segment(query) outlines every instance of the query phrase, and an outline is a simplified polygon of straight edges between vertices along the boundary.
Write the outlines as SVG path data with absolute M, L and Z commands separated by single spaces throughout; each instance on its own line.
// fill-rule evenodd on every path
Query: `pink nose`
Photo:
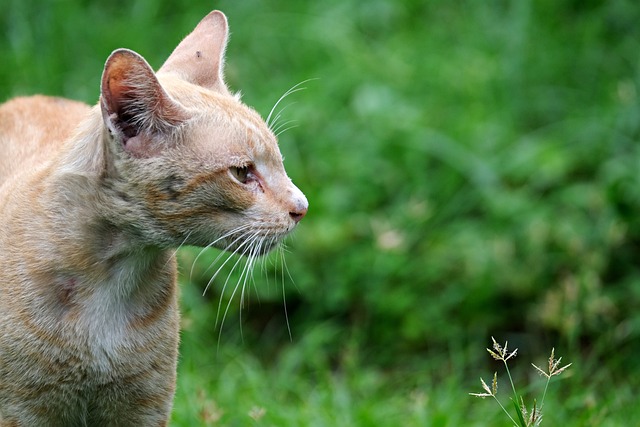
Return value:
M 304 202 L 305 203 L 301 202 L 296 203 L 295 209 L 289 212 L 291 218 L 297 223 L 304 218 L 308 210 L 308 203 Z

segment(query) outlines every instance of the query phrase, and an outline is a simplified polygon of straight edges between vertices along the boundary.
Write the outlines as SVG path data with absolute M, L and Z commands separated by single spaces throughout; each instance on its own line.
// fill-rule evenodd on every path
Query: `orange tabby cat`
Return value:
M 214 10 L 184 39 L 156 74 L 139 54 L 123 49 L 116 50 L 107 60 L 102 78 L 100 103 L 92 108 L 73 101 L 39 96 L 15 99 L 0 106 L 0 426 L 166 426 L 174 395 L 179 326 L 174 249 L 182 244 L 205 246 L 212 244 L 223 249 L 265 254 L 293 229 L 307 211 L 307 199 L 287 177 L 275 137 L 258 114 L 240 102 L 225 86 L 221 72 L 228 31 L 225 15 Z

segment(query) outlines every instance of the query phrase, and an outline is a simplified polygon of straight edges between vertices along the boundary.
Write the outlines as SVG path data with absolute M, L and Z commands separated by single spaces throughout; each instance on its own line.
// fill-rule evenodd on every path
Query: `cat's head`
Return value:
M 190 35 L 181 42 L 156 74 L 138 53 L 123 49 L 116 50 L 107 60 L 102 79 L 100 106 L 105 127 L 103 138 L 105 149 L 104 184 L 110 199 L 113 221 L 146 242 L 163 246 L 186 244 L 202 246 L 210 245 L 255 255 L 269 250 L 305 216 L 308 206 L 306 198 L 287 176 L 275 136 L 260 116 L 229 92 L 223 80 L 224 53 L 228 35 L 227 20 L 221 12 L 215 11 L 204 18 Z

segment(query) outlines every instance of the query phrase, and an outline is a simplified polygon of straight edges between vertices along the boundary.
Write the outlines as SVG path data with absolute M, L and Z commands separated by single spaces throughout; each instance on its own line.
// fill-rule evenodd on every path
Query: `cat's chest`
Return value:
M 61 352 L 75 353 L 74 358 L 87 369 L 95 373 L 104 372 L 113 375 L 115 367 L 134 366 L 146 363 L 164 352 L 166 347 L 173 347 L 178 335 L 178 320 L 177 301 L 172 277 L 163 276 L 153 277 L 154 281 L 147 280 L 127 283 L 127 276 L 113 275 L 102 281 L 92 281 L 64 273 L 52 282 L 52 291 L 49 295 L 48 310 L 40 311 L 39 317 L 34 318 L 40 331 L 54 338 Z

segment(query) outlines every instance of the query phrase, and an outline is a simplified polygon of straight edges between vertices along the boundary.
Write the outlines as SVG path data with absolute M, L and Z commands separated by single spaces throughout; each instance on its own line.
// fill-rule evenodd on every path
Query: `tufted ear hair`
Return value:
M 106 62 L 102 77 L 100 103 L 103 117 L 105 124 L 112 134 L 119 138 L 126 149 L 137 147 L 138 139 L 133 139 L 143 134 L 149 137 L 157 133 L 168 132 L 188 117 L 182 106 L 172 100 L 162 87 L 150 66 L 142 56 L 128 49 L 118 49 L 112 53 Z
M 160 69 L 158 73 L 172 73 L 191 83 L 225 94 L 229 94 L 223 78 L 224 57 L 229 33 L 226 16 L 221 11 L 213 11 L 203 18 L 193 31 L 182 40 Z

